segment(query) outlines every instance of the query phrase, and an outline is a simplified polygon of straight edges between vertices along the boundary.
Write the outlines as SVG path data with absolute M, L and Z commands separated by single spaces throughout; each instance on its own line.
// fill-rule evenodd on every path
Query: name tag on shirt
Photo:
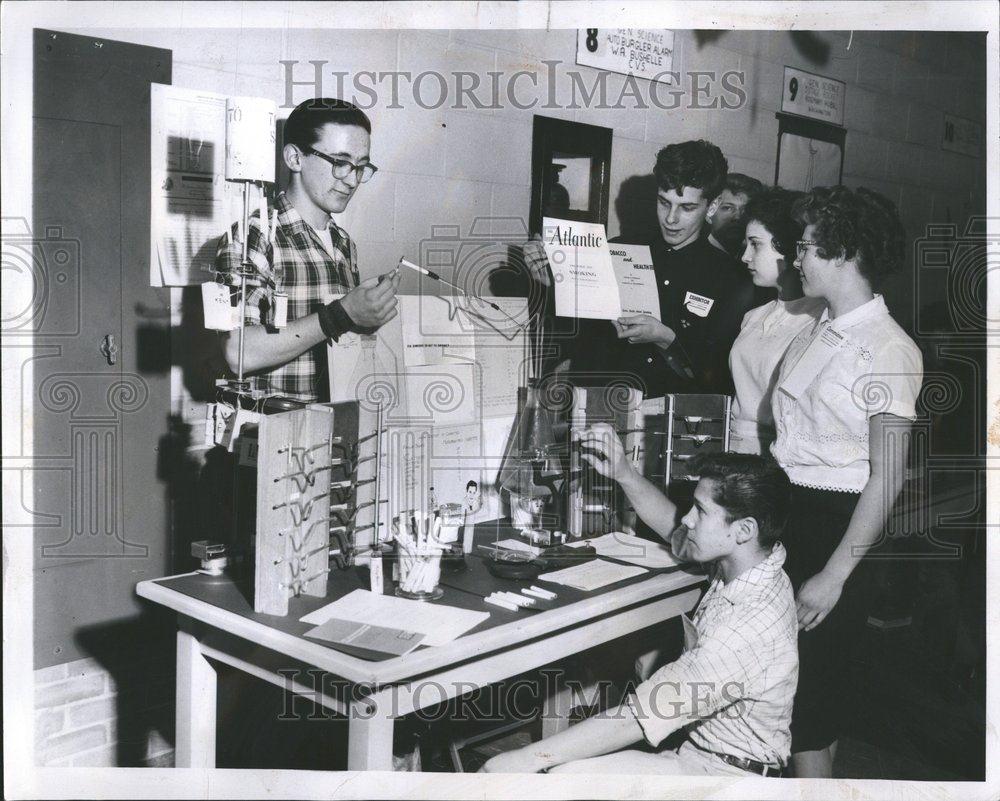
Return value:
M 272 294 L 271 317 L 271 325 L 275 328 L 282 328 L 287 325 L 288 297 L 286 293 L 280 291 L 276 291 Z
M 688 291 L 685 296 L 684 306 L 690 313 L 700 317 L 707 317 L 714 303 L 714 299 Z
M 205 328 L 221 331 L 231 331 L 239 326 L 239 308 L 232 306 L 230 299 L 230 291 L 226 285 L 211 281 L 202 284 L 203 315 Z
M 831 359 L 846 339 L 845 335 L 828 326 L 821 334 L 813 339 L 778 388 L 791 397 L 797 399 L 812 382 Z

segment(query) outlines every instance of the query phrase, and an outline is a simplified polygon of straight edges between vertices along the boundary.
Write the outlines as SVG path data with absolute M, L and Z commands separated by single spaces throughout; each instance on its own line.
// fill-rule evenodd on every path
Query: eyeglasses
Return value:
M 314 155 L 331 164 L 333 168 L 333 176 L 338 179 L 345 179 L 353 172 L 360 184 L 370 180 L 379 168 L 371 163 L 357 165 L 349 161 L 331 156 L 307 146 L 302 148 L 304 153 Z
M 797 257 L 802 257 L 806 252 L 808 246 L 813 245 L 818 245 L 819 243 L 815 241 L 811 240 L 797 240 L 796 243 L 796 251 Z

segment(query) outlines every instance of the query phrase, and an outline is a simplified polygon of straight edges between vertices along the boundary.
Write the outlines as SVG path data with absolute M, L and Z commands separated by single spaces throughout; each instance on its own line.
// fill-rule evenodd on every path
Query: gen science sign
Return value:
M 841 126 L 843 125 L 846 84 L 840 81 L 785 66 L 780 111 Z
M 576 64 L 672 84 L 673 80 L 668 73 L 673 69 L 674 41 L 674 32 L 666 29 L 601 29 L 589 28 L 578 30 L 577 55 Z

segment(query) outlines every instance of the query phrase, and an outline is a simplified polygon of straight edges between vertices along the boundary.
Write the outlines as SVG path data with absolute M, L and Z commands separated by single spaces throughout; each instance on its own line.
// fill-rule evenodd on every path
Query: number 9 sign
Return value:
M 797 95 L 799 86 L 797 77 L 792 77 L 789 83 L 788 87 L 791 101 L 795 100 Z

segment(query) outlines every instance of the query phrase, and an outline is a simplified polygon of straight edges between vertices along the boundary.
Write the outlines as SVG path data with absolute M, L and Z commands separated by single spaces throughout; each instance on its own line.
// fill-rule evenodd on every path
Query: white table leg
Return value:
M 175 763 L 177 767 L 214 768 L 216 759 L 216 712 L 217 678 L 215 669 L 202 653 L 198 639 L 191 631 L 191 621 L 182 617 L 177 636 L 176 715 L 176 738 Z
M 371 698 L 352 703 L 349 712 L 348 751 L 348 770 L 384 770 L 391 771 L 393 767 L 393 745 L 394 719 L 389 716 L 391 704 L 380 705 Z

